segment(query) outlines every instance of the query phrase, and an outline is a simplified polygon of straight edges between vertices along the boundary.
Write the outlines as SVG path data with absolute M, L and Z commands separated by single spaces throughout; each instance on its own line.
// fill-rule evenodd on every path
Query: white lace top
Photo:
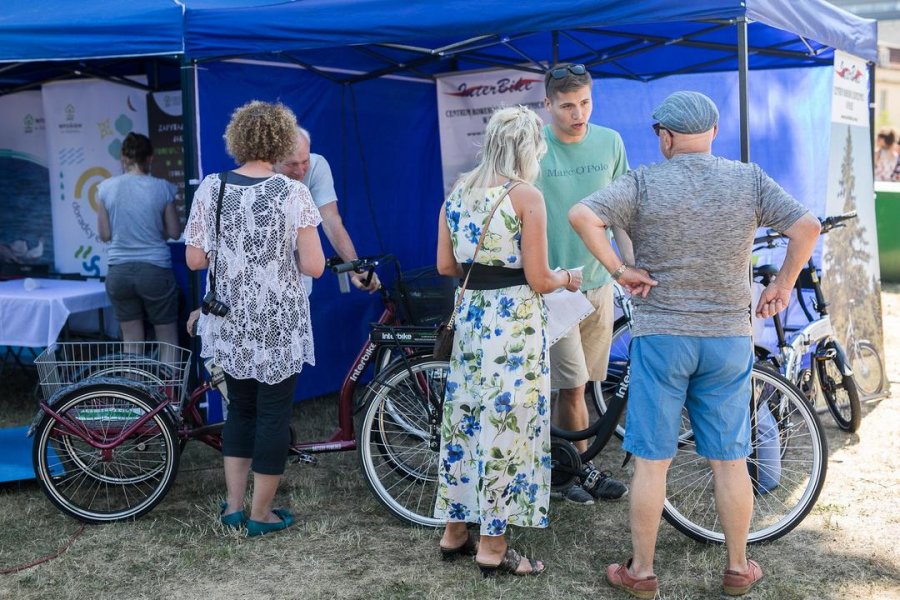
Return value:
M 217 298 L 230 307 L 227 316 L 202 315 L 199 320 L 198 333 L 202 338 L 201 357 L 213 358 L 231 377 L 276 383 L 301 370 L 304 363 L 315 364 L 309 306 L 295 259 L 297 228 L 319 225 L 321 219 L 306 186 L 280 174 L 253 185 L 241 186 L 227 183 L 221 210 L 220 241 L 216 244 L 216 206 L 220 184 L 218 173 L 204 178 L 196 192 L 185 232 L 185 242 L 208 253 L 218 249 L 219 255 L 216 266 Z M 215 263 L 210 255 L 210 272 Z

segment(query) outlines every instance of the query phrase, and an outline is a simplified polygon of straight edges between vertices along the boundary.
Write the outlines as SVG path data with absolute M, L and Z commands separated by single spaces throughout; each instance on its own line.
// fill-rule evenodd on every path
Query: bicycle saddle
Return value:
M 768 265 L 753 266 L 753 275 L 754 279 L 761 278 L 763 284 L 768 285 L 769 282 L 777 276 L 778 272 L 778 268 L 772 265 Z

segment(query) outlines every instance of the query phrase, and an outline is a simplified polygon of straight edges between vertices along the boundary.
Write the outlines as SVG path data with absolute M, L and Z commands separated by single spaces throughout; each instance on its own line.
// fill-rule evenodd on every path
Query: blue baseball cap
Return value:
M 711 99 L 702 93 L 691 91 L 679 91 L 668 96 L 652 113 L 652 118 L 659 123 L 661 127 L 677 133 L 690 134 L 696 134 L 708 131 L 718 123 L 719 113 L 717 107 Z

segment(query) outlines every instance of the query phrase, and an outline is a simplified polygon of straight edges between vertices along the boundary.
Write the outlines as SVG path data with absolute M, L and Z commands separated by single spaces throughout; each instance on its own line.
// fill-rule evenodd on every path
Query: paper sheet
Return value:
M 581 291 L 573 292 L 563 288 L 554 292 L 542 295 L 547 309 L 548 318 L 547 329 L 548 341 L 551 346 L 564 336 L 574 327 L 594 311 L 594 307 Z

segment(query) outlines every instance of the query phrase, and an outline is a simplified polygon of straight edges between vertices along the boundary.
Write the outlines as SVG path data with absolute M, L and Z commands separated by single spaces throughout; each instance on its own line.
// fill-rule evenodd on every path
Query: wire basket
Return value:
M 156 341 L 143 342 L 73 342 L 57 343 L 44 350 L 34 361 L 38 371 L 40 389 L 44 400 L 48 400 L 60 391 L 72 385 L 92 379 L 119 379 L 126 384 L 131 383 L 160 392 L 178 407 L 184 392 L 191 359 L 191 350 Z
M 434 266 L 429 266 L 402 273 L 398 281 L 395 292 L 402 317 L 407 324 L 422 326 L 435 326 L 448 319 L 454 304 L 454 296 L 456 288 L 456 279 L 439 274 Z

